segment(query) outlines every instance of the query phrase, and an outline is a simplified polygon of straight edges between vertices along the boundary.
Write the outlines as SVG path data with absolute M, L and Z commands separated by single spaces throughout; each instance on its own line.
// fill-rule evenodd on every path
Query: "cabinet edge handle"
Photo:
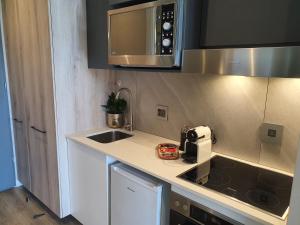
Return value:
M 19 120 L 16 118 L 13 119 L 13 120 L 18 123 L 23 123 L 23 121 Z
M 40 133 L 46 134 L 48 132 L 35 128 L 37 127 L 31 126 L 32 129 Z

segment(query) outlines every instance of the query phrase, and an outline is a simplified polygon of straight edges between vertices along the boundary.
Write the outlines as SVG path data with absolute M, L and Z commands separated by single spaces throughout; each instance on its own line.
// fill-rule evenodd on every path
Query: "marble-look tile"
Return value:
M 300 131 L 300 79 L 272 78 L 274 79 L 270 79 L 269 91 L 266 110 L 265 122 L 279 124 L 284 126 L 283 138 L 281 146 L 266 144 L 262 144 L 262 148 L 260 160 L 261 164 L 280 169 L 290 172 L 294 171 L 297 156 Z
M 179 141 L 179 130 L 185 125 L 195 126 L 202 125 L 208 125 L 213 128 L 218 138 L 218 143 L 212 148 L 216 152 L 229 155 L 283 170 L 293 173 L 297 151 L 300 129 L 300 83 L 299 79 L 270 79 L 269 91 L 266 112 L 265 122 L 280 124 L 285 126 L 282 146 L 278 147 L 271 145 L 261 144 L 258 134 L 260 125 L 264 120 L 264 115 L 268 82 L 268 78 L 260 78 L 229 76 L 199 76 L 195 74 L 163 73 L 156 72 L 114 71 L 115 79 L 121 81 L 122 87 L 129 87 L 134 94 L 135 124 L 136 129 L 171 139 Z M 169 107 L 169 121 L 156 119 L 156 105 L 165 105 Z
M 262 122 L 264 110 L 267 86 L 267 79 L 263 78 L 258 78 L 210 76 L 201 77 L 196 75 L 165 73 L 139 73 L 137 77 L 137 108 L 136 123 L 137 129 L 175 140 L 179 140 L 179 136 L 180 128 L 186 125 L 196 126 L 201 125 L 208 125 L 214 129 L 218 138 L 218 142 L 214 147 L 214 151 L 255 162 L 259 162 L 260 144 L 258 137 L 258 129 Z M 169 121 L 164 121 L 156 118 L 156 105 L 159 104 L 169 106 Z
M 260 147 L 260 143 L 258 135 L 258 131 L 263 119 L 266 95 L 267 87 L 267 79 L 263 78 L 254 78 L 230 76 L 232 77 L 218 77 L 206 81 L 200 80 L 199 86 L 206 90 L 206 95 L 200 101 L 205 102 L 204 111 L 209 115 L 210 119 L 209 125 L 215 130 L 218 140 L 217 144 L 214 148 L 214 151 L 255 162 L 259 162 Z

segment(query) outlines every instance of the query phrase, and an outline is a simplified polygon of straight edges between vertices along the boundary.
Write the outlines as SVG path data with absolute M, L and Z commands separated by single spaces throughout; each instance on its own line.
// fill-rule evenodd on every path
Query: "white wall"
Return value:
M 52 40 L 52 46 L 55 99 L 56 109 L 57 139 L 60 185 L 62 216 L 68 215 L 70 210 L 69 201 L 68 163 L 67 144 L 65 135 L 88 129 L 103 127 L 105 124 L 105 117 L 101 105 L 105 103 L 107 95 L 110 91 L 111 76 L 109 70 L 92 70 L 88 69 L 87 58 L 87 42 L 86 37 L 87 33 L 86 22 L 86 0 L 49 0 L 51 30 Z

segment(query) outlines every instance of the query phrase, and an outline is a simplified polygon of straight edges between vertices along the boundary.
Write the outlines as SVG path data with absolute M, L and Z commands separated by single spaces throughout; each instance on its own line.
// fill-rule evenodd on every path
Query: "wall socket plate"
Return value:
M 156 117 L 161 120 L 166 120 L 167 122 L 168 118 L 168 106 L 158 105 L 157 104 L 156 111 Z
M 282 140 L 283 132 L 284 127 L 281 125 L 267 123 L 263 123 L 260 128 L 260 138 L 262 142 L 267 143 L 279 145 L 281 145 Z

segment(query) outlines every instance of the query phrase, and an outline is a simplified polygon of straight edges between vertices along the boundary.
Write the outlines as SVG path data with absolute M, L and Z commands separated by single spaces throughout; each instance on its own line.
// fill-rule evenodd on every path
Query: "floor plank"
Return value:
M 63 220 L 59 220 L 56 216 L 52 215 L 43 205 L 32 196 L 31 196 L 22 188 L 16 188 L 0 193 L 0 225 L 82 225 L 71 217 Z M 26 201 L 26 197 L 29 195 L 30 196 L 29 201 Z M 38 218 L 34 218 L 35 215 Z

